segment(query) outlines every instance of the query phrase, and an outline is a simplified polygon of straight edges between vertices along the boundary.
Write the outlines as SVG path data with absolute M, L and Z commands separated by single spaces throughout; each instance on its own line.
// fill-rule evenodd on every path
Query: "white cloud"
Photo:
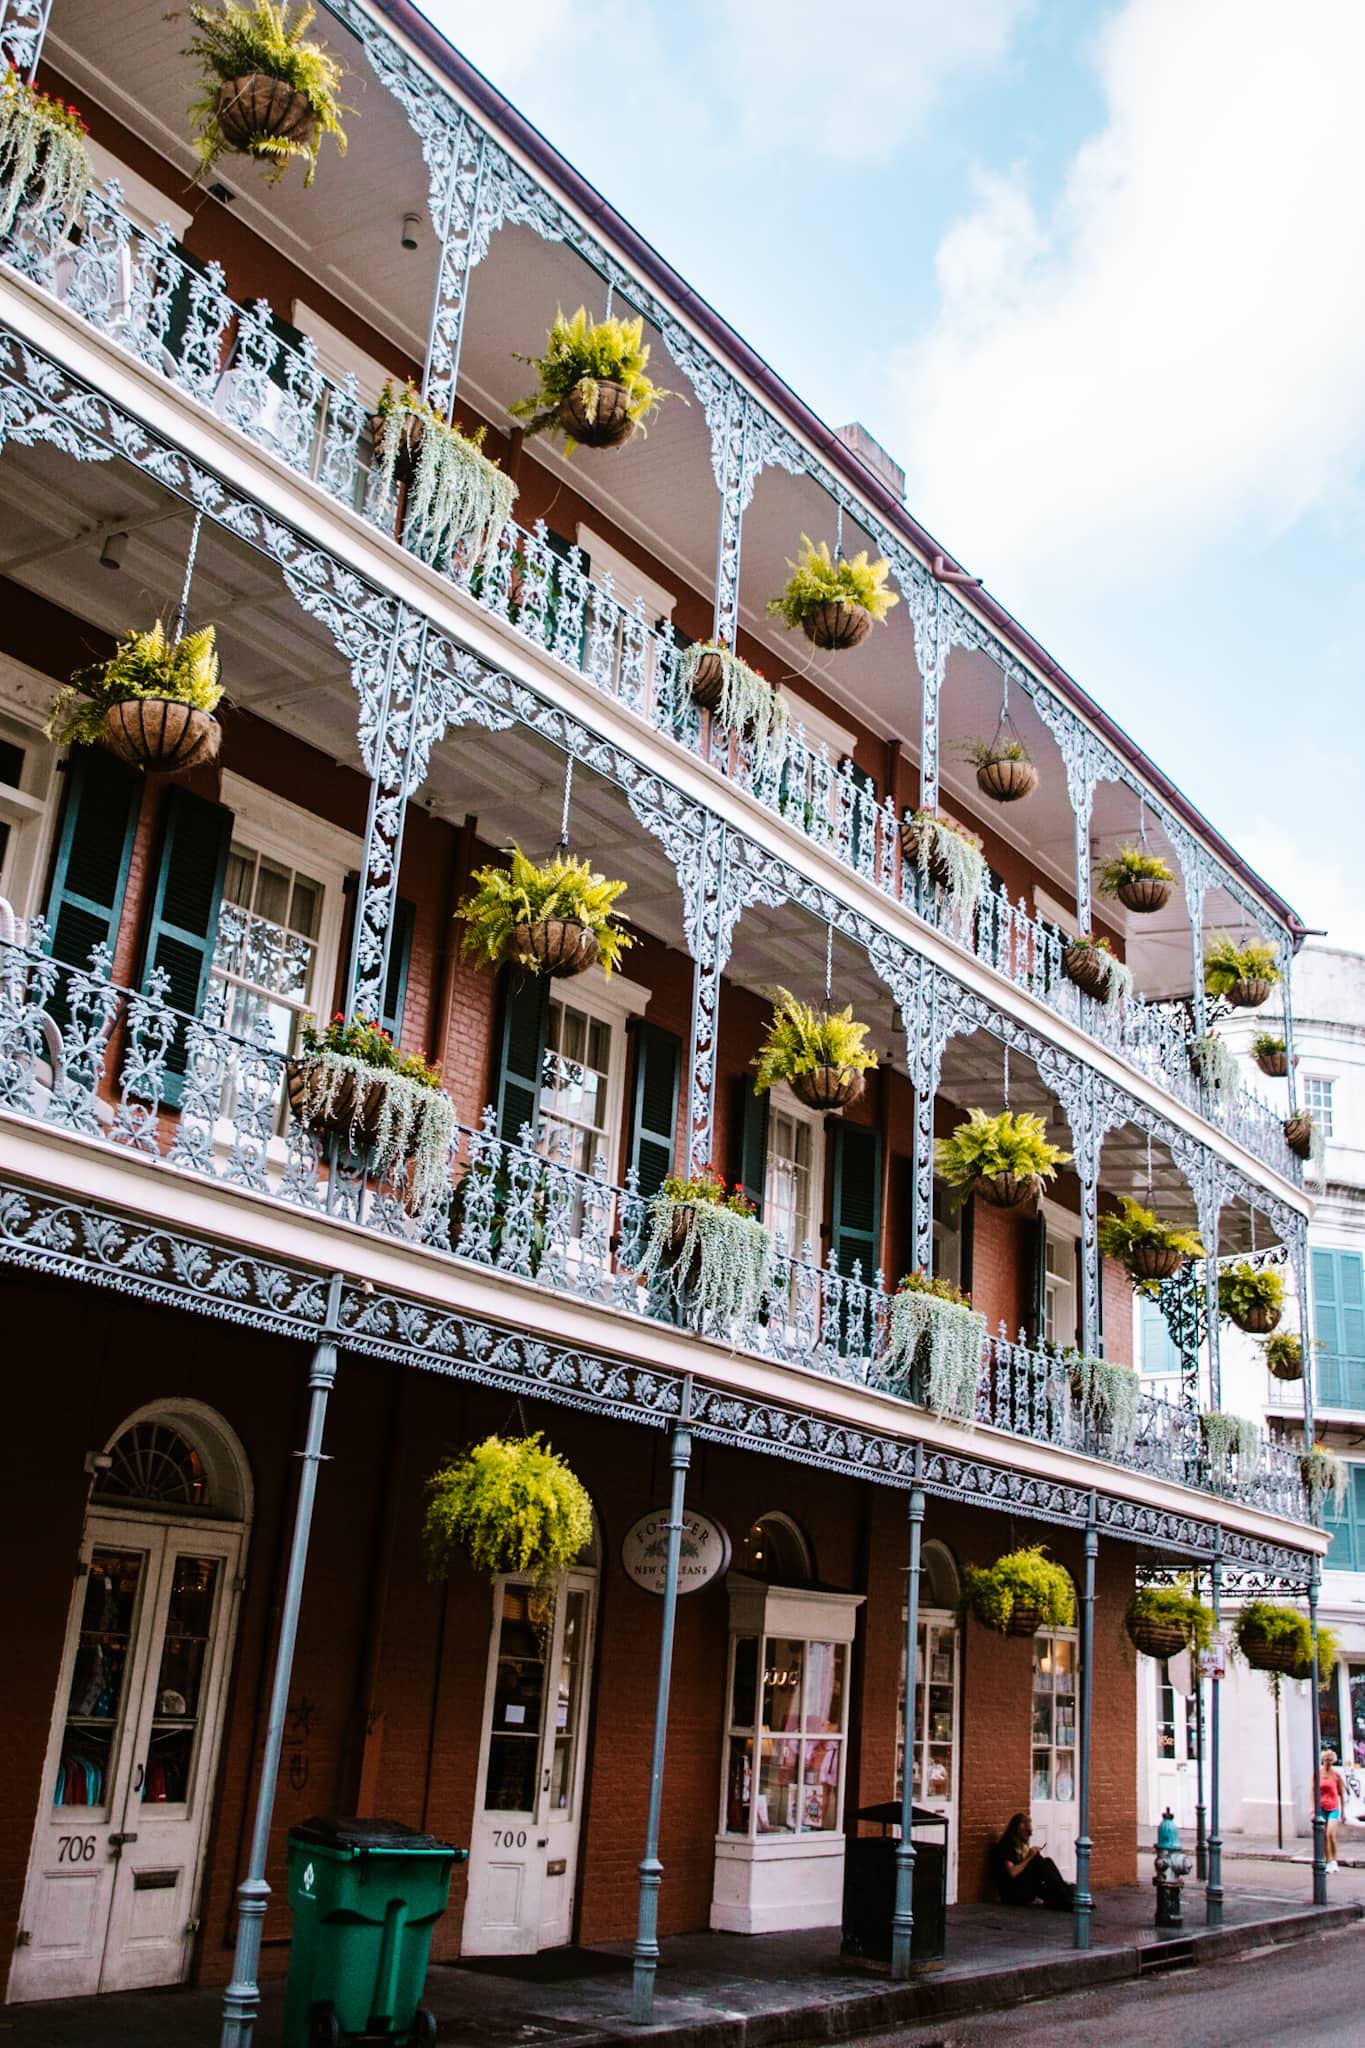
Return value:
M 1311 925 L 1325 929 L 1330 946 L 1365 952 L 1365 909 L 1352 847 L 1343 842 L 1339 850 L 1325 845 L 1317 834 L 1290 826 L 1282 820 L 1263 814 L 1237 822 L 1236 845 L 1255 871 L 1268 879 L 1276 891 Z
M 575 34 L 596 33 L 595 10 L 579 0 L 517 0 L 516 6 L 471 6 L 464 0 L 418 0 L 424 14 L 456 48 L 502 91 L 508 91 L 534 71 L 546 54 L 571 47 Z
M 980 179 L 973 208 L 945 233 L 938 252 L 939 309 L 929 334 L 895 362 L 898 441 L 911 477 L 911 506 L 989 581 L 1123 583 L 1242 533 L 1284 531 L 1311 507 L 1351 498 L 1365 447 L 1365 128 L 1358 97 L 1365 66 L 1365 7 L 1344 0 L 1127 0 L 1095 42 L 1107 122 L 1071 159 L 1059 201 L 1040 218 L 1022 172 Z

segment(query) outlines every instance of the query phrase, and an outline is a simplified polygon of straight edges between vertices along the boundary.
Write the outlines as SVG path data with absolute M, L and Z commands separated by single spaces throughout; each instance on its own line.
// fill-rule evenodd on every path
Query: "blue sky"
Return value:
M 1359 887 L 1365 504 L 1365 136 L 1357 90 L 1365 69 L 1365 7 L 1351 0 L 979 0 L 867 0 L 846 9 L 822 0 L 640 0 L 626 13 L 602 0 L 523 0 L 515 10 L 424 0 L 431 17 L 832 425 L 858 417 L 907 467 L 909 506 L 1117 717 L 1312 925 L 1327 925 L 1334 943 L 1365 946 L 1365 891 Z

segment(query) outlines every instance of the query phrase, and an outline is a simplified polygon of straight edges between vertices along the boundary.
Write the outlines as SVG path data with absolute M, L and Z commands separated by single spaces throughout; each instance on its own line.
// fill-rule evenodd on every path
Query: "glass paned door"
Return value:
M 1033 1663 L 1031 1809 L 1035 1842 L 1051 1858 L 1066 1877 L 1074 1879 L 1076 1826 L 1077 1640 L 1074 1635 L 1038 1633 L 1034 1638 Z
M 576 1570 L 553 1601 L 516 1578 L 497 1580 L 480 1768 L 481 1802 L 472 1833 L 463 1950 L 470 1954 L 519 1954 L 565 1943 L 571 1938 L 591 1657 L 596 1574 Z
M 956 1623 L 951 1615 L 930 1612 L 920 1617 L 913 1721 L 912 1796 L 914 1803 L 948 1817 L 949 1901 L 956 1897 L 958 1766 L 958 1641 Z M 902 1649 L 897 1733 L 896 1796 L 900 1795 L 904 1766 L 905 1692 L 905 1657 Z

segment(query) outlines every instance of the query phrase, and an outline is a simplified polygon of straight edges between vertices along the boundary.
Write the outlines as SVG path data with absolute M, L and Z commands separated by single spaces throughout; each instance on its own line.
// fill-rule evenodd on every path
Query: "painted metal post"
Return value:
M 1210 1831 L 1208 1847 L 1208 1876 L 1206 1888 L 1206 1924 L 1212 1928 L 1223 1925 L 1222 1846 L 1220 1831 L 1221 1681 L 1214 1677 L 1211 1681 L 1210 1740 Z M 1214 1634 L 1221 1631 L 1222 1564 L 1220 1555 L 1215 1552 L 1211 1574 L 1211 1598 Z
M 1197 1881 L 1206 1883 L 1208 1875 L 1208 1852 L 1205 1799 L 1205 1775 L 1204 1676 L 1198 1665 L 1198 1649 L 1193 1651 L 1195 1678 L 1195 1715 L 1197 1782 L 1195 1872 Z M 1199 1578 L 1196 1574 L 1195 1586 L 1197 1591 Z
M 1287 1058 L 1287 1101 L 1290 1115 L 1297 1111 L 1298 1097 L 1294 1043 L 1294 1023 L 1292 999 L 1292 968 L 1295 955 L 1293 942 L 1287 933 L 1281 937 L 1280 956 L 1284 1048 Z
M 1090 1947 L 1093 1904 L 1090 1886 L 1092 1842 L 1089 1831 L 1092 1727 L 1094 1615 L 1098 1536 L 1095 1495 L 1092 1490 L 1084 1546 L 1084 1574 L 1080 1638 L 1081 1660 L 1077 1754 L 1078 1799 L 1073 1947 L 1084 1951 Z
M 264 1921 L 270 1890 L 265 1874 L 275 1794 L 290 1689 L 300 1606 L 307 1560 L 316 1485 L 329 1395 L 335 1381 L 337 1362 L 336 1337 L 343 1277 L 338 1271 L 330 1282 L 324 1331 L 314 1349 L 309 1372 L 310 1403 L 297 1500 L 250 1847 L 247 1874 L 238 1889 L 238 1921 L 232 1978 L 224 1992 L 220 2048 L 250 2048 L 261 1999 L 257 1979 Z
M 1221 1408 L 1221 1386 L 1218 1246 L 1220 1211 L 1216 1194 L 1209 1203 L 1201 1234 L 1205 1245 L 1204 1278 L 1206 1301 L 1206 1328 L 1210 1409 L 1216 1411 Z
M 721 922 L 728 917 L 726 903 L 729 834 L 723 820 L 707 813 L 699 874 L 694 888 L 695 906 L 687 916 L 687 938 L 694 965 L 691 1046 L 687 1086 L 688 1172 L 701 1173 L 711 1160 L 718 1042 L 718 1010 L 723 969 L 729 946 L 722 946 Z
M 689 1426 L 691 1380 L 684 1382 L 681 1411 L 672 1431 L 671 1452 L 672 1478 L 654 1727 L 644 1853 L 640 1863 L 637 1936 L 635 1941 L 631 2016 L 634 2023 L 645 2026 L 652 2021 L 655 1980 L 660 1953 L 657 1933 L 659 1893 L 663 1869 L 658 1853 L 663 1779 L 687 1469 L 692 1451 Z
M 29 83 L 33 82 L 45 39 L 51 10 L 51 0 L 0 0 L 0 64 L 13 66 Z
M 1318 1646 L 1318 1609 L 1322 1562 L 1315 1556 L 1311 1564 L 1308 1592 L 1312 1650 L 1311 1703 L 1312 1769 L 1309 1779 L 1312 1819 L 1313 1859 L 1313 1901 L 1315 1905 L 1326 1905 L 1328 1896 L 1325 1845 L 1325 1822 L 1318 1793 L 1318 1782 L 1321 1754 L 1321 1735 Z
M 720 492 L 713 620 L 713 636 L 719 644 L 733 650 L 737 637 L 743 515 L 752 495 L 757 467 L 750 459 L 751 409 L 747 392 L 732 380 L 727 386 L 718 446 L 713 438 L 713 463 Z
M 922 1446 L 915 1446 L 914 1481 L 909 1496 L 909 1558 L 906 1605 L 906 1691 L 904 1752 L 901 1793 L 900 1837 L 896 1853 L 896 1878 L 892 1933 L 891 1973 L 894 1980 L 908 1979 L 912 1959 L 914 1846 L 912 1831 L 913 1813 L 913 1774 L 916 1677 L 918 1650 L 921 1550 L 925 1500 L 922 1484 Z
M 392 945 L 407 803 L 423 778 L 430 735 L 424 733 L 420 705 L 426 670 L 427 622 L 403 604 L 395 610 L 372 749 L 369 800 L 364 850 L 355 907 L 343 1011 L 347 1019 L 361 1013 L 377 1022 L 382 1013 Z

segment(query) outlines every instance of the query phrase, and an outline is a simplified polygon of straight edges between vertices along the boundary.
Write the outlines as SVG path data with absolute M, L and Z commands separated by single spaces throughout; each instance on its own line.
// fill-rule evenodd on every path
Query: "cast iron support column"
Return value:
M 1095 1583 L 1098 1548 L 1095 1495 L 1092 1491 L 1084 1543 L 1084 1571 L 1080 1639 L 1081 1660 L 1078 1734 L 1078 1834 L 1076 1842 L 1076 1872 L 1073 1946 L 1079 1951 L 1090 1947 L 1093 1902 L 1090 1888 L 1092 1843 L 1090 1835 L 1090 1791 Z
M 0 64 L 11 65 L 28 83 L 33 81 L 45 39 L 51 10 L 51 0 L 0 0 Z
M 1210 1740 L 1210 1832 L 1208 1846 L 1208 1876 L 1206 1890 L 1206 1924 L 1212 1928 L 1223 1925 L 1222 1844 L 1220 1833 L 1221 1681 L 1215 1676 L 1211 1681 Z M 1211 1598 L 1214 1635 L 1221 1633 L 1222 1564 L 1220 1555 L 1216 1551 L 1211 1568 Z
M 1216 1196 L 1210 1201 L 1202 1234 L 1206 1252 L 1204 1263 L 1204 1280 L 1206 1299 L 1206 1333 L 1208 1358 L 1209 1408 L 1216 1411 L 1221 1407 L 1220 1321 L 1218 1276 L 1218 1248 L 1220 1209 Z
M 939 706 L 948 650 L 947 631 L 943 617 L 944 601 L 942 586 L 936 582 L 933 593 L 932 619 L 927 621 L 929 646 L 922 651 L 916 631 L 916 656 L 921 678 L 920 788 L 918 807 L 923 810 L 937 809 L 939 795 Z
M 919 1595 L 922 1530 L 925 1511 L 925 1497 L 922 1485 L 922 1446 L 916 1446 L 914 1458 L 914 1481 L 909 1496 L 909 1558 L 906 1607 L 906 1734 L 902 1774 L 900 1835 L 896 1853 L 896 1879 L 892 1934 L 891 1975 L 896 1981 L 908 1978 L 911 1967 L 915 1849 L 912 1832 L 913 1806 L 914 1709 L 918 1650 Z
M 728 954 L 728 942 L 721 937 L 732 929 L 732 916 L 724 901 L 728 885 L 728 832 L 723 820 L 707 812 L 699 876 L 695 886 L 695 907 L 688 910 L 686 935 L 694 966 L 692 1021 L 687 1089 L 687 1171 L 700 1174 L 711 1161 L 718 1040 L 718 1009 L 723 968 Z
M 1318 1609 L 1321 1569 L 1321 1561 L 1315 1556 L 1311 1564 L 1308 1592 L 1312 1651 L 1311 1700 L 1312 1769 L 1309 1780 L 1312 1820 L 1313 1860 L 1313 1901 L 1315 1905 L 1326 1905 L 1328 1896 L 1325 1848 L 1325 1822 L 1318 1793 L 1318 1779 L 1321 1766 L 1321 1736 L 1318 1643 Z
M 686 1479 L 691 1453 L 691 1436 L 688 1427 L 691 1381 L 684 1381 L 681 1411 L 672 1432 L 671 1451 L 672 1478 L 655 1713 L 644 1853 L 640 1863 L 637 1935 L 635 1942 L 631 2017 L 635 2024 L 646 2025 L 652 2021 L 655 1979 L 660 1952 L 657 1934 L 659 1892 L 663 1868 L 658 1856 L 661 1805 Z
M 355 906 L 343 1012 L 348 1019 L 360 1013 L 377 1022 L 382 1013 L 392 942 L 407 801 L 423 779 L 432 735 L 423 731 L 421 700 L 425 670 L 427 623 L 405 605 L 398 605 L 386 662 L 378 720 L 372 742 L 372 763 L 364 853 Z
M 1197 1788 L 1196 1821 L 1195 1872 L 1197 1881 L 1206 1883 L 1208 1875 L 1208 1855 L 1205 1798 L 1204 1675 L 1199 1668 L 1198 1659 L 1199 1653 L 1196 1647 L 1192 1652 L 1195 1677 L 1195 1713 Z M 1195 1584 L 1197 1593 L 1198 1577 L 1196 1573 Z
M 1291 1115 L 1297 1110 L 1298 1096 L 1294 1047 L 1294 1027 L 1292 997 L 1292 968 L 1295 955 L 1292 939 L 1285 933 L 1280 942 L 1281 991 L 1283 1012 L 1283 1034 L 1287 1065 L 1287 1105 Z
M 271 1890 L 265 1876 L 274 1801 L 291 1680 L 296 1636 L 308 1551 L 318 1467 L 323 1458 L 322 1443 L 329 1395 L 335 1380 L 337 1363 L 336 1336 L 343 1279 L 335 1272 L 330 1283 L 323 1334 L 314 1348 L 309 1373 L 310 1403 L 297 1500 L 253 1824 L 247 1873 L 238 1890 L 238 1922 L 232 1978 L 224 1992 L 221 2048 L 250 2048 L 260 2000 L 257 1978 L 265 1914 Z
M 737 637 L 743 515 L 752 495 L 757 467 L 750 462 L 750 404 L 747 392 L 732 380 L 727 387 L 718 447 L 713 440 L 713 464 L 720 495 L 713 621 L 713 635 L 718 644 L 734 650 Z

